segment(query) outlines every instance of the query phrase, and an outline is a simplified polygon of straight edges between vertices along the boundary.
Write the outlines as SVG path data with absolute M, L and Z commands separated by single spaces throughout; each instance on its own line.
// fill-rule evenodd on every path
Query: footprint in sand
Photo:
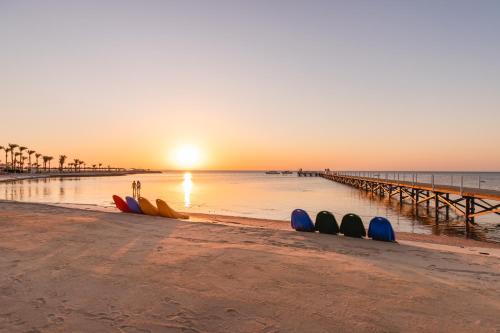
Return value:
M 65 306 L 61 306 L 61 305 L 57 307 L 58 312 L 65 315 L 69 315 L 72 314 L 74 310 Z
M 254 269 L 261 272 L 265 270 L 261 267 L 257 265 L 254 265 Z
M 171 304 L 180 305 L 180 303 L 168 297 L 164 297 L 162 301 L 162 303 Z
M 36 299 L 32 302 L 37 309 L 45 305 L 46 303 L 45 299 L 43 298 L 38 298 Z
M 35 328 L 31 328 L 30 330 L 23 332 L 26 333 L 41 333 L 41 331 Z
M 125 326 L 120 326 L 120 331 L 126 333 L 151 333 L 151 331 L 152 330 L 139 328 L 135 326 L 127 326 L 123 325 Z
M 6 286 L 4 287 L 0 287 L 0 296 L 10 296 L 16 293 L 16 290 L 13 288 Z
M 232 315 L 236 315 L 240 313 L 235 309 L 231 308 L 226 308 L 225 312 Z
M 55 314 L 50 314 L 47 316 L 50 321 L 56 324 L 62 324 L 64 322 L 64 318 L 56 316 Z

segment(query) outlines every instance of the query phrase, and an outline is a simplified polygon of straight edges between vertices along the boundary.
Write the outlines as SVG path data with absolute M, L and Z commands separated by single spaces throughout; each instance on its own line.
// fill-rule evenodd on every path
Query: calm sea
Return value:
M 161 174 L 135 175 L 116 177 L 74 178 L 52 178 L 0 183 L 0 199 L 65 204 L 82 204 L 106 207 L 112 206 L 112 194 L 130 195 L 132 191 L 131 184 L 133 180 L 140 180 L 142 184 L 141 195 L 153 201 L 157 198 L 163 199 L 180 211 L 210 213 L 251 217 L 288 220 L 292 209 L 299 208 L 307 210 L 313 218 L 320 210 L 328 210 L 334 213 L 339 222 L 344 214 L 352 212 L 361 216 L 366 225 L 373 216 L 383 216 L 388 217 L 397 231 L 442 234 L 465 237 L 464 221 L 457 218 L 437 224 L 424 206 L 416 217 L 410 204 L 399 205 L 398 200 L 375 197 L 353 188 L 317 177 L 297 177 L 297 175 L 267 175 L 262 172 L 166 172 Z M 486 188 L 500 190 L 500 173 L 434 173 L 435 184 L 449 184 L 460 185 L 463 176 L 464 186 Z M 469 237 L 494 242 L 500 242 L 500 215 L 486 215 L 479 218 Z M 432 176 L 427 173 L 419 173 L 417 177 L 419 182 L 430 181 Z M 410 180 L 415 177 L 413 173 L 399 173 L 400 179 Z M 397 174 L 381 172 L 379 178 L 398 178 Z

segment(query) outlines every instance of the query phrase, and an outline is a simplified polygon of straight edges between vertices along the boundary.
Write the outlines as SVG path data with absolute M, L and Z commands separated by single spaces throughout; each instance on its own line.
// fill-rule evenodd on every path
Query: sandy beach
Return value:
M 260 225 L 258 221 L 249 221 L 199 215 L 193 218 L 197 223 L 152 217 L 64 208 L 46 205 L 0 202 L 0 332 L 348 332 L 497 332 L 500 328 L 500 260 L 497 246 L 479 242 L 443 246 L 424 235 L 396 244 L 318 234 L 307 234 Z M 474 245 L 481 245 L 482 250 L 471 250 Z

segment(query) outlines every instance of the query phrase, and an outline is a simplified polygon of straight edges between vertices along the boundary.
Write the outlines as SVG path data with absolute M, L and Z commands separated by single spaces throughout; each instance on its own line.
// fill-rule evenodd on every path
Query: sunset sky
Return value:
M 182 168 L 175 156 L 180 147 L 194 147 L 199 157 L 193 167 L 203 169 L 261 169 L 444 170 L 500 170 L 500 1 L 110 1 L 0 1 L 0 144 L 18 143 L 55 157 L 62 154 L 83 159 L 89 164 L 100 162 L 117 166 L 169 169 Z

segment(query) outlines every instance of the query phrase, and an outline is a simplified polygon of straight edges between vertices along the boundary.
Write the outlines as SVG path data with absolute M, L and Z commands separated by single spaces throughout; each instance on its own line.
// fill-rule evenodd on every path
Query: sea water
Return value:
M 174 208 L 181 211 L 207 213 L 284 220 L 288 220 L 293 209 L 298 208 L 304 209 L 314 218 L 320 210 L 329 210 L 334 214 L 339 222 L 344 214 L 353 213 L 360 215 L 367 226 L 373 216 L 384 216 L 390 220 L 396 231 L 442 234 L 465 237 L 465 227 L 463 219 L 455 216 L 450 210 L 450 221 L 436 223 L 433 216 L 433 208 L 428 211 L 422 204 L 417 217 L 411 204 L 400 205 L 397 199 L 381 198 L 348 186 L 340 184 L 318 177 L 299 177 L 295 174 L 291 175 L 267 175 L 262 172 L 166 172 L 159 174 L 142 174 L 110 177 L 48 178 L 0 183 L 0 199 L 21 201 L 77 205 L 95 205 L 103 207 L 114 206 L 111 197 L 114 193 L 121 196 L 132 195 L 132 182 L 140 179 L 142 186 L 140 194 L 154 202 L 157 197 L 165 200 Z M 462 181 L 465 187 L 479 187 L 500 190 L 500 173 L 480 173 L 474 174 L 434 173 L 435 184 L 451 184 L 459 186 Z M 498 215 L 490 214 L 476 219 L 477 225 L 473 227 L 468 237 L 500 243 L 500 219 Z M 389 173 L 381 172 L 376 175 L 382 178 L 400 177 L 401 180 L 411 180 L 415 173 Z M 419 182 L 431 182 L 432 174 L 418 173 L 417 178 Z

